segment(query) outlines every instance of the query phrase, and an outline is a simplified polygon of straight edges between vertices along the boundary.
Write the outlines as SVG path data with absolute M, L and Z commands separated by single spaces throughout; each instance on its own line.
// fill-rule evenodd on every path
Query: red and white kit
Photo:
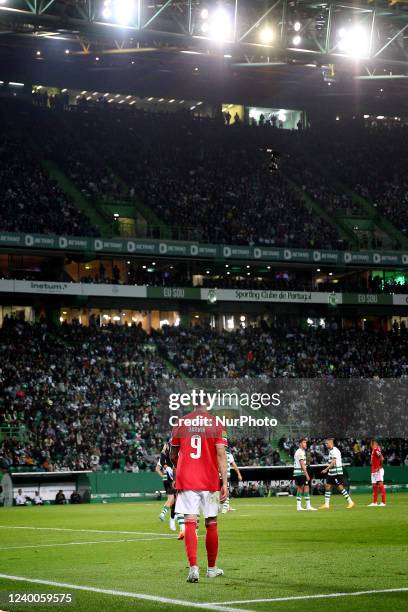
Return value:
M 221 426 L 217 426 L 215 417 L 197 410 L 181 419 L 179 425 L 173 429 L 171 444 L 179 448 L 175 487 L 178 492 L 176 504 L 176 512 L 182 514 L 198 514 L 202 512 L 205 518 L 218 515 L 219 507 L 219 491 L 220 487 L 219 470 L 216 449 L 216 445 L 227 445 L 226 437 Z M 204 416 L 206 420 L 206 425 L 200 426 L 183 424 L 187 420 L 191 421 Z
M 371 480 L 372 484 L 376 484 L 376 483 L 384 481 L 384 468 L 382 467 L 381 452 L 381 447 L 376 447 L 372 449 L 371 458 Z

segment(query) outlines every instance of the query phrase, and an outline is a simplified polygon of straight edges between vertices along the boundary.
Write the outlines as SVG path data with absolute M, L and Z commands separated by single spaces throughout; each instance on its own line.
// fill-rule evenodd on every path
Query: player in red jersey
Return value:
M 171 458 L 176 470 L 176 480 L 175 487 L 177 491 L 176 512 L 185 516 L 185 547 L 190 568 L 187 582 L 199 582 L 199 570 L 197 562 L 197 516 L 202 512 L 205 518 L 206 534 L 206 547 L 208 564 L 207 577 L 212 578 L 223 575 L 224 571 L 216 567 L 218 548 L 218 539 L 217 516 L 220 505 L 227 497 L 227 461 L 225 449 L 227 442 L 226 437 L 221 427 L 216 425 L 216 418 L 203 407 L 180 419 L 179 425 L 173 429 Z M 221 491 L 219 473 L 222 480 Z
M 373 488 L 373 502 L 368 505 L 371 506 L 386 506 L 386 493 L 384 483 L 384 478 L 383 457 L 380 446 L 376 440 L 371 440 L 371 480 Z M 378 486 L 380 489 L 382 502 L 377 505 L 378 497 Z

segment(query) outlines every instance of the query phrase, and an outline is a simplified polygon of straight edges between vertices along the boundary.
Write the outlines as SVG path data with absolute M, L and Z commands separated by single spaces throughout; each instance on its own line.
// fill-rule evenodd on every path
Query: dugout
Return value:
M 84 502 L 89 502 L 91 494 L 91 483 L 88 475 L 93 473 L 89 471 L 40 472 L 28 471 L 20 472 L 17 471 L 4 474 L 1 483 L 3 491 L 3 500 L 4 506 L 12 506 L 15 498 L 19 489 L 21 489 L 23 495 L 31 499 L 33 499 L 37 490 L 44 501 L 53 502 L 58 491 L 62 490 L 68 501 L 73 491 L 77 491 Z

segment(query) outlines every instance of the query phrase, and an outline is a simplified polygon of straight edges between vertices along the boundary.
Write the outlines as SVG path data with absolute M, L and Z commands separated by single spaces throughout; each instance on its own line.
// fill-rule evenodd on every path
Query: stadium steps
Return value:
M 147 237 L 147 222 L 134 207 L 132 202 L 128 200 L 123 201 L 122 199 L 118 198 L 97 199 L 97 208 L 114 223 L 116 223 L 115 232 L 121 236 L 126 238 L 131 237 Z M 116 221 L 114 215 L 120 215 Z
M 334 217 L 325 211 L 321 205 L 317 202 L 294 181 L 286 176 L 282 172 L 282 176 L 286 181 L 299 196 L 307 207 L 312 209 L 322 218 L 339 232 L 340 237 L 351 243 L 352 246 L 358 248 L 358 240 L 355 234 L 341 218 Z
M 74 184 L 58 166 L 55 162 L 45 159 L 42 163 L 44 170 L 49 174 L 50 178 L 56 181 L 60 188 L 72 198 L 75 204 L 88 218 L 91 223 L 99 229 L 101 236 L 107 238 L 112 236 L 113 229 L 113 225 L 110 218 L 104 215 L 102 211 L 91 204 L 77 188 Z
M 147 206 L 141 202 L 137 196 L 133 198 L 129 199 L 137 214 L 141 216 L 146 222 L 148 227 L 157 228 L 160 238 L 165 239 L 172 239 L 172 231 L 169 225 L 165 223 Z
M 343 192 L 351 198 L 353 202 L 359 205 L 362 212 L 361 218 L 369 219 L 377 228 L 400 247 L 404 248 L 408 246 L 408 238 L 389 221 L 380 214 L 372 202 L 355 192 L 349 187 L 327 171 L 324 173 L 334 187 Z M 355 217 L 357 222 L 361 217 Z
M 172 239 L 172 232 L 170 226 L 163 222 L 149 207 L 142 203 L 137 194 L 133 198 L 129 195 L 122 198 L 122 204 L 127 206 L 131 205 L 134 209 L 136 219 L 139 216 L 146 222 L 147 226 L 157 228 L 159 231 L 160 238 L 167 239 Z M 128 185 L 125 180 L 110 167 L 108 166 L 109 171 L 113 174 L 117 183 L 121 186 L 124 193 L 129 194 L 130 190 Z
M 372 201 L 367 199 L 353 191 L 343 184 L 342 187 L 346 193 L 352 197 L 353 201 L 358 203 L 366 212 L 369 217 L 384 233 L 395 241 L 400 248 L 408 248 L 408 238 L 387 219 L 380 214 Z
M 354 191 L 330 172 L 327 168 L 323 168 L 311 160 L 309 160 L 309 166 L 313 166 L 316 176 L 323 173 L 334 188 L 350 197 L 353 203 L 357 204 L 360 208 L 362 214 L 350 217 L 343 215 L 343 221 L 340 215 L 335 218 L 343 226 L 352 232 L 353 236 L 359 241 L 358 237 L 350 226 L 354 226 L 356 222 L 364 224 L 365 221 L 369 220 L 375 229 L 376 228 L 383 234 L 385 238 L 403 248 L 408 247 L 408 238 L 390 222 L 380 214 L 372 202 L 361 196 Z M 371 244 L 369 248 L 373 248 Z

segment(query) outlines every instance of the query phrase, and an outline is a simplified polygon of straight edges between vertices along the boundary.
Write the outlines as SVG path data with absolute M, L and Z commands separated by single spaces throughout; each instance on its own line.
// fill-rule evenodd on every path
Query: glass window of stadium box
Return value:
M 74 282 L 93 283 L 106 283 L 119 284 L 117 283 L 127 284 L 128 272 L 128 264 L 126 260 L 120 259 L 117 260 L 105 259 L 104 260 L 80 261 L 81 262 L 72 261 L 65 266 L 65 271 Z
M 180 264 L 177 267 L 170 262 L 153 261 L 150 259 L 127 259 L 122 258 L 110 259 L 109 258 L 85 261 L 70 261 L 66 264 L 64 269 L 69 278 L 73 282 L 111 284 L 134 285 L 151 285 L 162 286 L 166 284 L 174 283 L 179 276 L 180 278 L 179 283 L 185 283 L 187 275 L 186 268 L 186 264 Z M 197 280 L 194 285 L 201 283 Z
M 48 256 L 25 255 L 15 254 L 0 254 L 0 278 L 20 280 L 32 280 L 36 281 L 43 280 L 55 280 L 59 279 L 61 272 L 61 267 L 60 258 L 55 258 Z
M 380 290 L 387 291 L 391 293 L 396 293 L 401 292 L 404 287 L 408 282 L 408 274 L 400 270 L 380 270 L 380 271 L 371 271 L 371 284 L 374 289 L 380 291 Z
M 273 108 L 257 107 L 248 107 L 247 111 L 248 115 L 248 120 L 250 124 L 264 125 L 269 124 L 273 127 L 278 127 L 291 130 L 296 129 L 302 129 L 306 127 L 306 116 L 304 111 L 298 110 Z
M 55 108 L 76 110 L 103 107 L 119 109 L 125 112 L 130 110 L 163 113 L 174 113 L 181 110 L 188 111 L 199 117 L 213 117 L 215 112 L 215 106 L 199 100 L 189 100 L 172 97 L 158 97 L 150 96 L 140 97 L 131 94 L 101 91 L 69 89 L 65 88 L 61 89 L 44 85 L 34 85 L 31 90 L 32 101 L 35 106 Z
M 244 329 L 248 327 L 253 327 L 259 325 L 259 315 L 255 315 L 246 313 L 239 314 L 226 314 L 222 315 L 219 319 L 221 326 L 218 326 L 220 330 L 232 331 L 240 329 Z
M 406 316 L 393 316 L 391 320 L 391 327 L 394 329 L 404 329 L 402 328 L 408 329 L 408 317 Z
M 30 322 L 34 322 L 34 309 L 29 306 L 0 306 L 0 327 L 2 326 L 5 318 L 7 317 L 17 319 L 23 321 Z
M 238 122 L 244 122 L 245 118 L 245 109 L 243 105 L 233 104 L 229 104 L 222 104 L 222 111 L 224 118 L 225 123 L 230 124 L 234 124 L 238 119 Z
M 178 326 L 180 322 L 180 317 L 178 312 L 174 311 L 160 311 L 156 310 L 148 311 L 121 309 L 108 309 L 86 308 L 77 309 L 76 308 L 61 308 L 59 319 L 61 323 L 77 321 L 82 325 L 96 325 L 101 327 L 111 325 L 141 325 L 143 329 L 147 332 L 160 329 L 165 325 Z

